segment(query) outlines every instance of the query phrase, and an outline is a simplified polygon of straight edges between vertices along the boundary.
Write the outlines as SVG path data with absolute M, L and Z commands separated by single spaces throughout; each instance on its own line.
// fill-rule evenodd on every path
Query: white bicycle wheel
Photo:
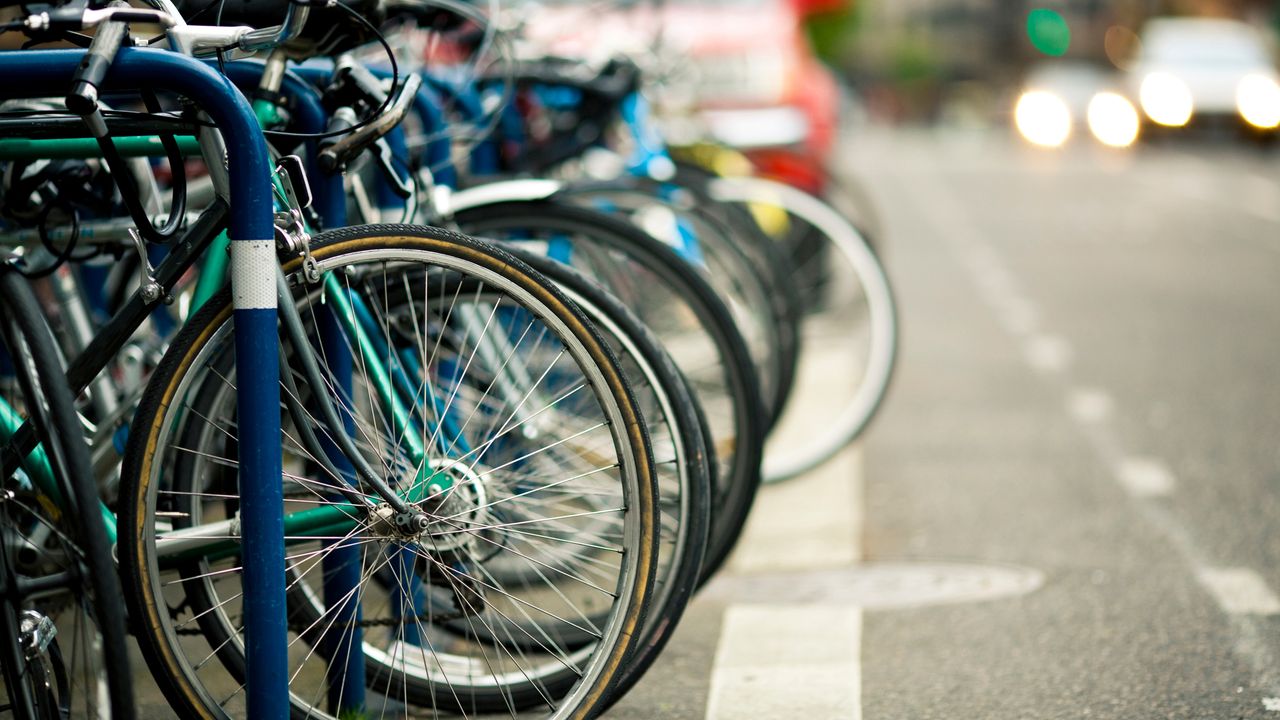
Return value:
M 792 223 L 804 223 L 828 246 L 812 255 L 807 262 L 825 264 L 820 268 L 798 267 L 796 275 L 821 284 L 801 293 L 818 299 L 804 314 L 797 384 L 770 436 L 765 453 L 763 479 L 768 484 L 798 476 L 821 465 L 855 440 L 870 423 L 886 394 L 895 364 L 898 337 L 895 301 L 882 264 L 857 228 L 822 200 L 788 185 L 758 178 L 718 178 L 710 182 L 711 196 L 721 202 L 782 207 Z M 813 383 L 813 374 L 821 378 L 821 383 Z

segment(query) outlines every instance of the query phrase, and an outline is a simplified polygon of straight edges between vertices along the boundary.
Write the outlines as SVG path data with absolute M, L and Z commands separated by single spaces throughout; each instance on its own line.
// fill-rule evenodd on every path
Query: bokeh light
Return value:
M 1029 91 L 1020 97 L 1015 108 L 1015 122 L 1019 131 L 1027 141 L 1042 147 L 1053 148 L 1062 146 L 1070 136 L 1071 128 L 1071 114 L 1064 101 L 1050 92 L 1042 91 Z
M 1139 94 L 1142 107 L 1147 116 L 1155 123 L 1170 127 L 1184 127 L 1190 120 L 1194 111 L 1192 95 L 1186 84 L 1176 76 L 1166 72 L 1153 72 L 1145 77 L 1141 85 Z
M 1112 92 L 1100 92 L 1091 99 L 1087 111 L 1087 118 L 1090 129 L 1096 139 L 1107 146 L 1121 148 L 1131 146 L 1137 139 L 1140 127 L 1140 120 L 1137 110 L 1127 98 Z
M 1251 74 L 1242 79 L 1237 88 L 1237 105 L 1242 118 L 1251 125 L 1260 129 L 1274 129 L 1280 126 L 1280 88 L 1274 79 L 1260 74 Z
M 1027 32 L 1032 45 L 1039 51 L 1049 56 L 1058 57 L 1065 55 L 1069 48 L 1071 40 L 1071 34 L 1069 26 L 1061 14 L 1056 11 L 1045 8 L 1031 10 L 1028 16 L 1027 23 Z
M 1131 66 L 1141 49 L 1141 40 L 1130 28 L 1119 25 L 1115 25 L 1108 28 L 1104 36 L 1104 51 L 1109 61 L 1118 69 L 1126 70 Z

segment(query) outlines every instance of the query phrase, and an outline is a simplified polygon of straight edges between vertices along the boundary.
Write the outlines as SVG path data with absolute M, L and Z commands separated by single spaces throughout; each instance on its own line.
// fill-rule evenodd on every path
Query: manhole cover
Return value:
M 704 594 L 715 598 L 734 601 L 808 603 L 850 603 L 869 609 L 892 609 L 979 601 L 1026 594 L 1043 584 L 1043 574 L 1036 570 L 1012 566 L 957 563 L 917 562 L 887 563 L 864 564 L 831 570 L 732 576 L 722 576 L 708 585 Z

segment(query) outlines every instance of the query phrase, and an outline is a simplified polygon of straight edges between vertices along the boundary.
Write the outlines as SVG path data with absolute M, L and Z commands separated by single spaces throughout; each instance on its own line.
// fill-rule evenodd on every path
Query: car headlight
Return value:
M 1094 136 L 1105 145 L 1119 148 L 1131 146 L 1138 138 L 1140 122 L 1137 111 L 1127 98 L 1112 92 L 1101 92 L 1094 95 L 1089 104 L 1087 111 L 1087 118 L 1090 129 Z
M 1018 130 L 1027 141 L 1039 146 L 1053 148 L 1062 146 L 1070 136 L 1071 128 L 1071 114 L 1064 101 L 1052 93 L 1045 91 L 1030 91 L 1022 94 L 1018 100 L 1015 109 L 1015 122 Z
M 1242 79 L 1238 85 L 1236 95 L 1237 107 L 1243 119 L 1250 124 L 1261 129 L 1274 129 L 1280 126 L 1280 87 L 1274 79 L 1260 74 L 1251 74 Z
M 1193 100 L 1190 90 L 1184 82 L 1174 75 L 1163 72 L 1153 72 L 1143 79 L 1140 89 L 1140 100 L 1143 110 L 1152 121 L 1158 124 L 1171 127 L 1181 127 L 1189 122 L 1193 113 Z

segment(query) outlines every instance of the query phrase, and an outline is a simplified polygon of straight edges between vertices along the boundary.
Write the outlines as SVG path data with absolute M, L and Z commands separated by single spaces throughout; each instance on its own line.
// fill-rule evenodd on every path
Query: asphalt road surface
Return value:
M 650 674 L 607 718 L 850 720 L 861 718 L 1280 718 L 1280 247 L 1280 155 L 1224 142 L 1164 144 L 1121 155 L 1082 145 L 1051 155 L 1024 148 L 1002 133 L 864 131 L 842 153 L 841 164 L 873 197 L 884 254 L 898 292 L 903 335 L 899 372 L 884 412 L 861 446 L 821 473 L 768 491 L 730 571 L 697 600 L 667 652 Z

